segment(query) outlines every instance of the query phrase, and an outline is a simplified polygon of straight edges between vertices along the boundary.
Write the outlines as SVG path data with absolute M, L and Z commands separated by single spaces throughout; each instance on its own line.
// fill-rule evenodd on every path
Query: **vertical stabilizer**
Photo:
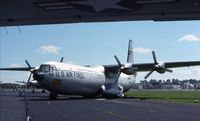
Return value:
M 129 39 L 128 52 L 127 59 L 127 63 L 133 63 L 133 47 L 132 40 Z

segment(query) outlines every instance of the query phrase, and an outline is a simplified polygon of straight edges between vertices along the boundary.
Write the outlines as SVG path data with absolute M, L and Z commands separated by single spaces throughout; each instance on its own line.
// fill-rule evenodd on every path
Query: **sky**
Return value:
M 42 25 L 2 27 L 0 29 L 0 67 L 26 67 L 25 59 L 27 59 L 32 66 L 37 66 L 46 61 L 59 61 L 61 57 L 64 57 L 64 62 L 82 65 L 96 65 L 117 64 L 114 58 L 115 53 L 122 63 L 126 63 L 128 42 L 129 39 L 133 40 L 134 54 L 134 63 L 146 63 L 153 62 L 152 51 L 153 49 L 156 53 L 157 60 L 162 62 L 183 61 L 195 61 L 200 60 L 200 21 L 176 21 L 164 22 L 142 21 L 133 21 L 131 22 L 113 22 L 91 23 L 58 24 L 48 25 Z M 161 80 L 177 78 L 178 79 L 200 79 L 200 66 L 187 68 L 189 67 L 173 69 L 173 73 L 159 74 L 155 72 L 147 79 L 163 79 Z M 0 81 L 7 82 L 24 81 L 28 80 L 29 72 L 16 72 L 0 71 Z M 144 76 L 149 72 L 139 72 L 137 76 L 137 81 L 144 80 Z

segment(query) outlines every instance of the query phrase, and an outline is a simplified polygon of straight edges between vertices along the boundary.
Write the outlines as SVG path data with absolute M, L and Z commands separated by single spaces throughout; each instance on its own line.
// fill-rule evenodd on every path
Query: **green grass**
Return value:
M 125 96 L 130 98 L 134 98 L 143 100 L 148 99 L 158 100 L 174 102 L 185 103 L 193 103 L 200 104 L 200 91 L 174 91 L 158 90 L 145 90 L 141 91 L 129 91 L 125 93 Z

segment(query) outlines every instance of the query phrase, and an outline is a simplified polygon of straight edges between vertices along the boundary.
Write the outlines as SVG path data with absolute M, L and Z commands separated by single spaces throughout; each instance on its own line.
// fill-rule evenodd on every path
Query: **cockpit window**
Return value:
M 50 69 L 49 65 L 45 65 L 47 66 L 44 66 L 44 71 L 46 71 L 46 72 L 50 70 Z
M 56 67 L 51 65 L 50 66 L 50 71 L 56 71 Z
M 41 65 L 40 68 L 41 71 L 45 71 L 45 72 L 50 70 L 50 66 L 48 65 Z
M 56 67 L 52 65 L 41 65 L 39 69 L 39 70 L 47 72 L 50 71 L 55 71 L 56 69 Z

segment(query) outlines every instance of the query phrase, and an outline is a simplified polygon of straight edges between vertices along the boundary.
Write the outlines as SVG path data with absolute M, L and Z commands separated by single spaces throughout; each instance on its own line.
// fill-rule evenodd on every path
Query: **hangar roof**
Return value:
M 123 21 L 146 20 L 162 21 L 181 20 L 200 20 L 200 0 L 0 0 L 0 26 L 12 26 L 25 25 L 52 24 L 65 23 L 88 22 L 98 22 L 119 21 Z

